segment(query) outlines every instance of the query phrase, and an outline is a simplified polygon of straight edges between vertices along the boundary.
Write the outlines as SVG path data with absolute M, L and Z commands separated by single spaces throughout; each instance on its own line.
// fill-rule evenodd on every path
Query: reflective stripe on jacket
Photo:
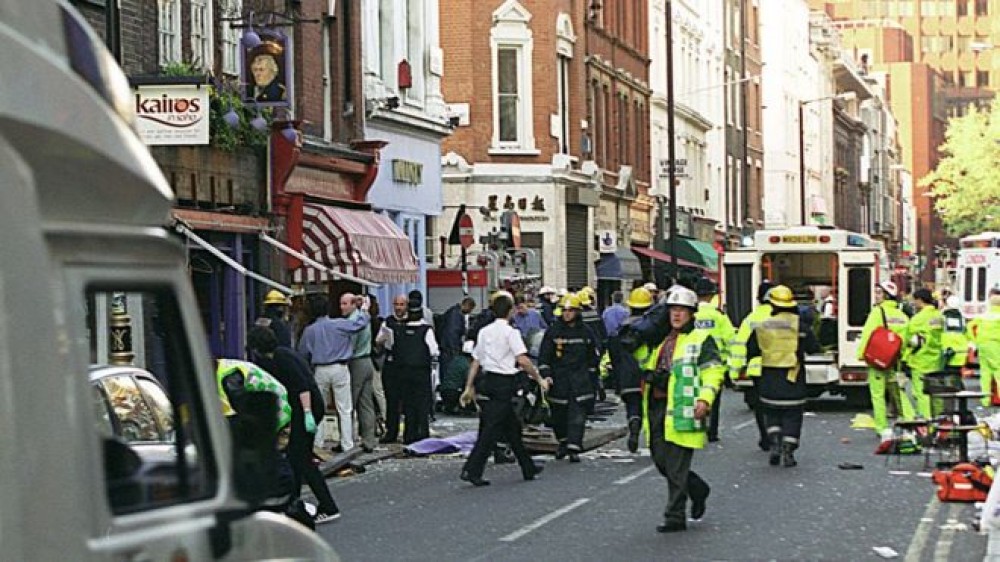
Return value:
M 914 374 L 923 374 L 939 371 L 942 366 L 942 336 L 944 324 L 941 314 L 935 307 L 927 305 L 911 318 L 908 324 L 905 341 L 906 349 L 904 360 L 910 367 Z M 913 345 L 913 338 L 919 339 L 918 345 Z

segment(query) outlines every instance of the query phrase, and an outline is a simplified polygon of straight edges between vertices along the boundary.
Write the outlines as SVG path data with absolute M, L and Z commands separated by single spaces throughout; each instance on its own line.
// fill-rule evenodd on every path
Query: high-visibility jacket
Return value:
M 987 313 L 970 321 L 969 326 L 969 332 L 972 337 L 972 342 L 980 349 L 984 346 L 1000 346 L 1000 306 L 991 306 Z
M 759 377 L 761 373 L 761 358 L 753 358 L 748 362 L 746 345 L 755 327 L 773 315 L 773 309 L 770 304 L 764 303 L 755 308 L 742 322 L 728 350 L 728 365 L 731 379 L 737 379 L 741 371 L 746 367 L 747 377 Z
M 681 418 L 691 418 L 695 401 L 702 400 L 712 405 L 723 383 L 725 368 L 721 362 L 717 347 L 707 330 L 693 329 L 678 334 L 671 360 L 676 369 L 672 369 L 666 389 L 667 401 L 665 420 L 649 420 L 649 403 L 652 385 L 646 383 L 643 393 L 643 409 L 644 423 L 647 434 L 651 423 L 664 423 L 664 439 L 677 445 L 690 448 L 704 448 L 706 435 L 703 427 L 685 431 L 675 428 Z M 649 352 L 644 368 L 648 371 L 656 371 L 663 347 L 662 342 Z M 685 369 L 691 376 L 686 378 L 675 374 Z M 680 403 L 686 399 L 689 404 Z
M 903 357 L 904 361 L 909 365 L 913 374 L 924 374 L 939 371 L 942 366 L 942 336 L 944 324 L 940 312 L 934 307 L 929 305 L 924 307 L 911 318 L 907 325 L 905 341 L 906 348 Z
M 905 338 L 907 325 L 909 319 L 905 313 L 899 309 L 898 302 L 891 300 L 885 300 L 871 310 L 863 327 L 861 337 L 858 348 L 857 359 L 864 360 L 864 352 L 872 333 L 876 327 L 883 326 L 884 321 L 885 326 L 901 338 Z
M 234 359 L 219 359 L 216 374 L 217 382 L 217 389 L 222 405 L 224 415 L 228 417 L 238 414 L 230 402 L 229 396 L 223 386 L 223 380 L 235 372 L 243 376 L 243 387 L 246 392 L 269 392 L 275 395 L 279 401 L 278 416 L 276 429 L 281 429 L 290 423 L 292 418 L 292 411 L 286 388 L 273 376 L 253 363 Z
M 942 313 L 944 324 L 944 330 L 942 334 L 942 352 L 948 356 L 947 365 L 951 367 L 963 367 L 967 360 L 969 341 L 966 331 L 966 324 L 959 310 L 953 309 L 945 309 Z
M 799 316 L 793 313 L 783 313 L 771 317 L 760 324 L 754 330 L 761 352 L 761 368 L 772 368 L 791 369 L 796 367 L 798 363 L 797 355 L 799 340 Z
M 716 305 L 709 302 L 703 302 L 698 304 L 698 309 L 694 317 L 695 328 L 709 331 L 719 350 L 720 357 L 724 365 L 728 365 L 729 349 L 736 335 L 736 331 L 727 315 L 721 312 Z

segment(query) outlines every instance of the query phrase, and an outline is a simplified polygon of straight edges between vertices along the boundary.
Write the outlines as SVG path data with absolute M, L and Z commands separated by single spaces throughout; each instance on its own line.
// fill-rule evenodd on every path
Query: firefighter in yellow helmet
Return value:
M 778 465 L 782 460 L 785 468 L 798 465 L 793 453 L 799 447 L 805 402 L 808 396 L 804 367 L 804 354 L 818 352 L 820 347 L 810 326 L 800 318 L 792 291 L 784 285 L 778 285 L 768 292 L 768 300 L 773 310 L 772 316 L 755 326 L 747 343 L 747 358 L 761 357 L 761 371 L 759 387 L 759 400 L 765 411 L 770 448 L 770 465 Z
M 634 347 L 625 341 L 631 337 L 630 330 L 654 304 L 654 299 L 649 290 L 643 287 L 637 287 L 631 291 L 626 302 L 630 310 L 630 315 L 619 330 L 617 336 L 609 338 L 607 346 L 614 372 L 618 395 L 624 403 L 628 424 L 627 448 L 630 452 L 637 453 L 642 424 L 642 382 L 643 372 L 641 367 L 648 358 L 649 348 L 642 346 L 629 353 L 628 349 Z
M 284 294 L 277 290 L 271 290 L 265 296 L 263 303 L 263 312 L 261 317 L 257 319 L 256 324 L 261 326 L 268 327 L 272 330 L 277 338 L 279 346 L 292 347 L 292 343 L 291 330 L 288 324 L 288 315 L 291 303 L 290 299 Z
M 596 307 L 595 299 L 596 295 L 591 287 L 585 287 L 576 294 L 581 306 L 580 318 L 583 323 L 594 334 L 599 356 L 603 354 L 608 335 L 602 318 Z M 599 401 L 605 401 L 606 395 L 599 375 L 595 370 L 591 378 L 594 390 Z M 593 401 L 589 413 L 593 411 Z

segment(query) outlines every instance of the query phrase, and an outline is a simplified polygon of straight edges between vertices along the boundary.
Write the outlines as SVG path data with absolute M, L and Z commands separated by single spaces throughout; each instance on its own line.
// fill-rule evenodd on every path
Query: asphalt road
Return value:
M 587 454 L 584 462 L 574 465 L 547 457 L 545 472 L 534 482 L 522 482 L 516 466 L 488 466 L 486 477 L 494 484 L 478 489 L 458 480 L 461 458 L 394 459 L 370 466 L 364 475 L 330 481 L 344 517 L 318 530 L 346 561 L 389 560 L 490 560 L 880 560 L 873 547 L 890 547 L 901 560 L 983 560 L 987 539 L 970 528 L 976 509 L 970 504 L 941 504 L 936 498 L 921 456 L 885 457 L 872 454 L 877 443 L 873 432 L 850 429 L 851 412 L 839 398 L 814 401 L 808 409 L 797 468 L 768 467 L 766 454 L 757 449 L 752 417 L 737 395 L 727 393 L 723 408 L 721 442 L 695 454 L 694 468 L 713 486 L 706 515 L 701 522 L 690 522 L 686 533 L 656 534 L 666 497 L 666 483 L 647 456 L 628 456 L 621 441 Z M 841 462 L 862 464 L 862 470 L 839 470 Z

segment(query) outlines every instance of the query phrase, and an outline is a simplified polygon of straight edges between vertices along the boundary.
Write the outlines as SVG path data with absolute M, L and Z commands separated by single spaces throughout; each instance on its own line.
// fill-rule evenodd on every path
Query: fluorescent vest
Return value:
M 794 314 L 783 313 L 765 321 L 758 326 L 755 331 L 761 351 L 761 365 L 765 368 L 794 368 L 797 364 L 796 352 L 798 348 L 798 329 L 799 319 Z

